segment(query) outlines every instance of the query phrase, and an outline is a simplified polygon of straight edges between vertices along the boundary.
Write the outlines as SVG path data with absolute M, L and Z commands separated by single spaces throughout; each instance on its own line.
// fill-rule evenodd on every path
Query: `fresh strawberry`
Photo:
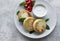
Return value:
M 32 7 L 30 6 L 28 6 L 27 10 L 31 12 L 32 11 Z
M 30 0 L 27 2 L 25 3 L 30 4 L 33 2 Z
M 25 0 L 27 2 L 30 0 Z
M 27 10 L 31 12 L 34 4 L 33 4 L 35 0 L 26 0 L 26 5 L 24 6 L 26 10 Z

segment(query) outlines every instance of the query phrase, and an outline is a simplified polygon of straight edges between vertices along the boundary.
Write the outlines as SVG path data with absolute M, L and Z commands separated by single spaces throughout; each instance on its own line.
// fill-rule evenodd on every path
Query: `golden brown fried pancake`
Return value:
M 33 26 L 35 31 L 39 33 L 44 32 L 46 29 L 46 24 L 44 20 L 42 19 L 38 19 L 34 21 Z
M 33 31 L 33 23 L 35 19 L 36 18 L 31 17 L 27 17 L 24 21 L 23 24 L 24 28 L 28 31 Z
M 29 11 L 25 10 L 21 10 L 18 15 L 18 19 L 29 17 L 32 17 L 31 13 Z

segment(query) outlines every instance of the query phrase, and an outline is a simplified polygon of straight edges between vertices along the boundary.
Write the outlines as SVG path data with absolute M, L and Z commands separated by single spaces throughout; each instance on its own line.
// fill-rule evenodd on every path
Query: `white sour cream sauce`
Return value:
M 46 7 L 39 5 L 35 7 L 34 6 L 33 13 L 38 17 L 42 17 L 46 15 L 47 11 Z

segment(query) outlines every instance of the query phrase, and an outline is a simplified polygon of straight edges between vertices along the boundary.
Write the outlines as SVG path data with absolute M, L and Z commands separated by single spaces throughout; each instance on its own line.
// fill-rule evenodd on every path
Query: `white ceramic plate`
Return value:
M 19 32 L 28 37 L 31 38 L 37 39 L 38 38 L 42 38 L 50 34 L 54 29 L 56 25 L 57 19 L 57 17 L 53 7 L 48 3 L 44 1 L 38 0 L 36 0 L 37 4 L 38 2 L 42 2 L 44 4 L 49 8 L 47 14 L 44 18 L 48 18 L 51 19 L 47 22 L 48 26 L 49 24 L 50 30 L 47 30 L 41 34 L 34 33 L 30 34 L 29 32 L 24 29 L 23 25 L 19 22 L 16 14 L 14 15 L 14 19 L 16 27 L 19 31 Z M 21 7 L 17 7 L 19 11 L 20 10 L 23 9 Z

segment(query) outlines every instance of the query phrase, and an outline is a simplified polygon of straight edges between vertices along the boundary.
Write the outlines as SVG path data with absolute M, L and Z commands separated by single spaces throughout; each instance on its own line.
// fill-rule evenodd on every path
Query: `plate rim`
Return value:
M 55 13 L 56 16 L 56 22 L 54 28 L 50 32 L 42 37 L 36 37 L 34 38 L 34 37 L 30 37 L 21 32 L 19 29 L 16 23 L 15 18 L 16 17 L 16 14 L 14 14 L 14 23 L 15 23 L 16 27 L 21 34 L 27 37 L 35 39 L 42 38 L 47 36 L 52 33 L 55 28 L 57 23 L 57 14 Z M 45 1 L 43 1 L 49 4 L 54 9 L 52 5 Z M 54 10 L 55 11 L 55 10 Z

